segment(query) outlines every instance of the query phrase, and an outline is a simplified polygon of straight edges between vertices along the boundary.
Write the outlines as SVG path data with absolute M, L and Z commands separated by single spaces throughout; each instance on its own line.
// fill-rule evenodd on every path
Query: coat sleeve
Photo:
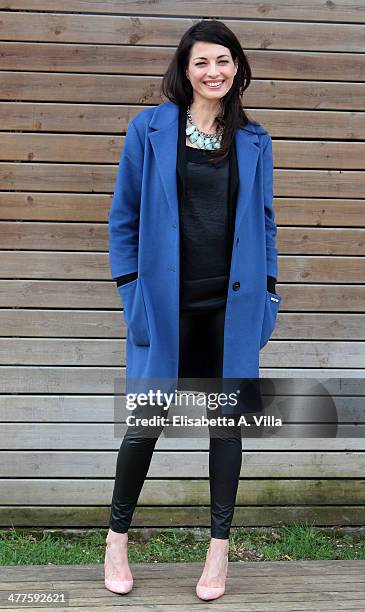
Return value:
M 120 158 L 108 220 L 109 248 L 109 263 L 113 281 L 117 278 L 137 271 L 138 265 L 138 251 L 140 207 L 144 148 L 133 121 L 129 124 Z
M 273 166 L 272 143 L 271 135 L 267 135 L 263 150 L 263 173 L 264 195 L 265 221 L 266 245 L 267 275 L 275 278 L 276 280 L 278 273 L 278 267 L 276 241 L 277 229 L 275 221 L 275 214 L 273 206 Z

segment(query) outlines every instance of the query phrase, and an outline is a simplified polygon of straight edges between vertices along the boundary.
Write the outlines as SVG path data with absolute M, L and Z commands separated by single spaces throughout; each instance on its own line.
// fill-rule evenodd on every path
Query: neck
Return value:
M 191 115 L 195 124 L 202 131 L 206 133 L 210 133 L 215 131 L 216 124 L 215 117 L 219 114 L 220 110 L 220 100 L 212 100 L 212 101 L 201 98 L 198 98 L 193 101 L 190 106 Z

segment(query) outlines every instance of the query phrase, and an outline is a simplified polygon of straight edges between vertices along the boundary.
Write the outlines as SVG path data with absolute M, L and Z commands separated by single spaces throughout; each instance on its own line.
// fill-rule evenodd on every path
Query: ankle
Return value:
M 112 530 L 110 528 L 106 538 L 106 544 L 113 544 L 115 543 L 121 545 L 127 545 L 128 541 L 128 533 L 121 533 L 115 532 Z
M 218 554 L 224 554 L 224 555 L 228 554 L 229 550 L 229 539 L 223 539 L 215 538 L 211 537 L 210 544 L 208 549 L 208 553 L 209 551 L 215 555 Z

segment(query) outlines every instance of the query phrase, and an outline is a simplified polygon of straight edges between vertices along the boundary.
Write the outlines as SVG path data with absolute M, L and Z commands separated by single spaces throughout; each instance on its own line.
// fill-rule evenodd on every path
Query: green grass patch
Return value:
M 230 540 L 230 561 L 252 561 L 313 559 L 318 560 L 331 559 L 365 559 L 365 543 L 364 532 L 359 531 L 345 532 L 339 528 L 321 529 L 304 523 L 290 523 L 273 529 L 232 528 Z M 0 530 L 0 565 L 79 564 L 96 564 L 104 562 L 106 530 L 95 529 L 87 532 L 74 533 L 19 529 Z M 131 563 L 148 562 L 187 562 L 204 560 L 209 540 L 209 530 L 196 531 L 183 528 L 154 530 L 147 539 L 143 534 L 143 530 L 131 530 L 129 534 L 129 559 Z

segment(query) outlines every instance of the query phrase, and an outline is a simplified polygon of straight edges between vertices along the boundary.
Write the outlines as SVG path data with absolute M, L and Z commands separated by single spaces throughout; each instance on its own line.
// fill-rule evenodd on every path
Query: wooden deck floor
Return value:
M 0 566 L 0 608 L 10 610 L 50 610 L 59 609 L 72 612 L 86 612 L 100 607 L 103 611 L 117 607 L 128 612 L 141 612 L 147 610 L 160 610 L 166 612 L 185 612 L 189 610 L 210 610 L 215 607 L 228 612 L 293 612 L 306 610 L 311 612 L 349 610 L 358 612 L 365 611 L 365 561 L 350 561 L 249 562 L 230 563 L 225 596 L 212 603 L 201 602 L 196 596 L 194 591 L 203 563 L 149 564 L 131 565 L 136 582 L 133 591 L 127 595 L 114 594 L 105 589 L 103 581 L 103 565 L 61 566 Z M 66 604 L 54 604 L 10 603 L 7 599 L 10 593 L 65 593 Z

